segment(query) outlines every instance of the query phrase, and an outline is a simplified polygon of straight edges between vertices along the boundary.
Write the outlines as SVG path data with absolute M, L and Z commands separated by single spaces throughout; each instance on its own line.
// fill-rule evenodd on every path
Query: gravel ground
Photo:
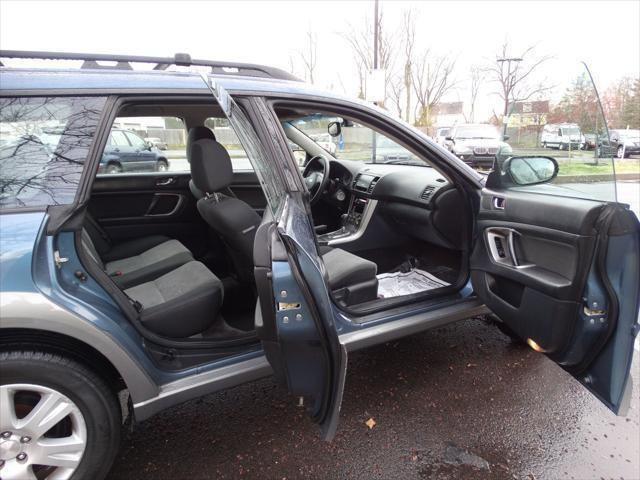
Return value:
M 472 319 L 351 355 L 339 430 L 333 442 L 320 441 L 317 429 L 281 387 L 270 378 L 224 391 L 172 408 L 143 423 L 126 437 L 109 479 L 313 478 L 494 479 L 541 479 L 640 478 L 640 428 L 637 351 L 632 373 L 635 385 L 631 409 L 627 417 L 616 417 L 569 376 L 545 357 L 525 347 L 514 345 L 496 329 L 479 320 Z M 372 418 L 376 422 L 372 429 L 365 424 Z

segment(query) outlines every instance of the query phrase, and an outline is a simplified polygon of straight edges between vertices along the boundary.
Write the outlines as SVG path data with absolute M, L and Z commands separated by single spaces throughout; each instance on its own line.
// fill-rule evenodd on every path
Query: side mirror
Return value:
M 146 142 L 147 148 L 148 150 L 152 150 L 154 146 L 154 144 L 152 142 L 148 141 Z
M 445 140 L 448 141 L 453 142 L 453 137 L 451 136 L 445 136 Z
M 328 124 L 328 128 L 327 129 L 330 136 L 335 138 L 336 137 L 340 136 L 342 127 L 341 123 L 337 121 L 333 121 Z
M 507 134 L 503 135 L 503 141 L 505 141 L 509 140 L 510 136 L 511 135 L 505 135 Z
M 517 185 L 533 185 L 548 182 L 557 176 L 559 168 L 557 161 L 553 157 L 533 156 L 514 156 L 505 160 L 502 166 L 502 172 L 510 177 L 513 183 Z

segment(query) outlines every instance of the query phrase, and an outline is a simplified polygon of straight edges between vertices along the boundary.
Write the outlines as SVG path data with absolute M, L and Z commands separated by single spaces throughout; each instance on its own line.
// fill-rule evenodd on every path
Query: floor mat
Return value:
M 414 268 L 406 272 L 396 272 L 377 275 L 378 281 L 378 296 L 382 298 L 387 298 L 418 293 L 450 285 L 450 284 L 423 270 Z

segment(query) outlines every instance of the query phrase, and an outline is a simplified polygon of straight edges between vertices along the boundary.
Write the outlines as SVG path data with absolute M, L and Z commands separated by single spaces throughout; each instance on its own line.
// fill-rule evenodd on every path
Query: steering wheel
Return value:
M 303 172 L 303 176 L 306 185 L 311 195 L 310 202 L 313 205 L 317 203 L 322 196 L 326 188 L 330 178 L 329 172 L 330 166 L 328 159 L 322 155 L 316 155 L 309 160 Z

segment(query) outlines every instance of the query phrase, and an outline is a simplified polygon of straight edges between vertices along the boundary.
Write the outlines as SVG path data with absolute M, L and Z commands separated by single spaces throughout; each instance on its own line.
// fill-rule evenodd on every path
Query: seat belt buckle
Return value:
M 124 274 L 120 271 L 116 271 L 111 273 L 108 275 L 112 277 L 122 276 Z

